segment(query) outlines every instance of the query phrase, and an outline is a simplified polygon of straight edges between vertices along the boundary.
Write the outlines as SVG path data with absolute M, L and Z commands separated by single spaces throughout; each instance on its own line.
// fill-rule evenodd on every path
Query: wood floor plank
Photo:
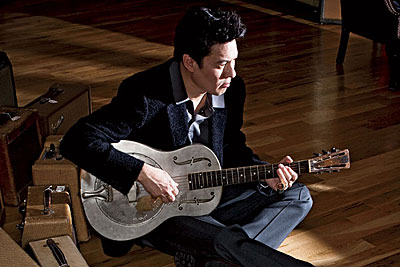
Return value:
M 300 181 L 307 185 L 313 197 L 314 205 L 310 213 L 282 244 L 280 250 L 319 266 L 398 266 L 400 262 L 400 175 L 400 93 L 388 90 L 388 69 L 385 47 L 351 33 L 344 65 L 336 66 L 335 61 L 340 38 L 340 26 L 320 24 L 276 10 L 270 1 L 248 0 L 199 1 L 161 0 L 120 1 L 116 0 L 81 1 L 8 0 L 0 2 L 0 50 L 6 51 L 13 65 L 19 106 L 23 106 L 42 94 L 54 83 L 83 83 L 91 86 L 93 107 L 97 109 L 109 102 L 116 93 L 120 82 L 132 74 L 156 65 L 171 57 L 173 49 L 173 29 L 187 8 L 194 5 L 203 5 L 238 10 L 248 28 L 246 37 L 238 42 L 240 52 L 236 70 L 246 83 L 247 89 L 243 130 L 246 134 L 248 144 L 264 160 L 275 163 L 288 153 L 296 160 L 305 159 L 332 146 L 350 149 L 351 168 L 338 173 L 300 175 Z M 90 241 L 80 244 L 81 251 L 90 266 L 141 266 L 174 267 L 173 257 L 151 249 L 134 246 L 126 256 L 114 258 L 104 255 L 98 234 L 93 233 Z M 17 243 L 22 235 L 15 227 L 22 217 L 16 207 L 7 207 L 5 229 Z

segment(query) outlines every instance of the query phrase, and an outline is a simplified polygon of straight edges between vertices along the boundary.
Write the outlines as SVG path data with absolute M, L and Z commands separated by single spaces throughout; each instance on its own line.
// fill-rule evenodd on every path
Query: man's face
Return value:
M 194 65 L 194 70 L 192 78 L 195 85 L 202 92 L 214 95 L 220 95 L 224 93 L 230 85 L 231 79 L 236 76 L 235 67 L 235 62 L 238 56 L 237 44 L 235 40 L 221 44 L 216 44 L 211 47 L 211 51 L 209 55 L 203 58 L 201 68 L 196 62 Z

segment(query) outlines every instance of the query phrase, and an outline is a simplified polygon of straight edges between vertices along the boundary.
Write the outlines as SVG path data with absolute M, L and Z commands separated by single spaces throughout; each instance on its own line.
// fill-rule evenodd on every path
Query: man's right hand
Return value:
M 145 163 L 142 168 L 137 179 L 144 187 L 149 194 L 154 198 L 160 197 L 164 203 L 171 202 L 175 201 L 175 197 L 179 192 L 178 188 L 178 184 L 172 179 L 168 173 L 160 169 L 151 166 Z

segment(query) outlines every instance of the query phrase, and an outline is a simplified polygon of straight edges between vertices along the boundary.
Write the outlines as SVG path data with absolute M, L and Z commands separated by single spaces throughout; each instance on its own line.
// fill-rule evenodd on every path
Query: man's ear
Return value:
M 195 60 L 188 55 L 189 54 L 184 54 L 182 60 L 182 62 L 184 66 L 188 71 L 193 72 L 194 72 L 194 64 L 196 64 Z

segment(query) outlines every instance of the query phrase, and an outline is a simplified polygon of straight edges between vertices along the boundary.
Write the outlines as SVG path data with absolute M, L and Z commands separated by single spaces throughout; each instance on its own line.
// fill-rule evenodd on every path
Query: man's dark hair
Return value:
M 182 61 L 183 54 L 187 54 L 195 60 L 200 67 L 202 59 L 210 53 L 211 47 L 215 44 L 225 43 L 244 36 L 246 32 L 246 28 L 238 14 L 233 11 L 212 10 L 212 9 L 201 7 L 197 7 L 189 10 L 183 17 L 176 27 L 174 42 L 174 57 L 178 62 Z

